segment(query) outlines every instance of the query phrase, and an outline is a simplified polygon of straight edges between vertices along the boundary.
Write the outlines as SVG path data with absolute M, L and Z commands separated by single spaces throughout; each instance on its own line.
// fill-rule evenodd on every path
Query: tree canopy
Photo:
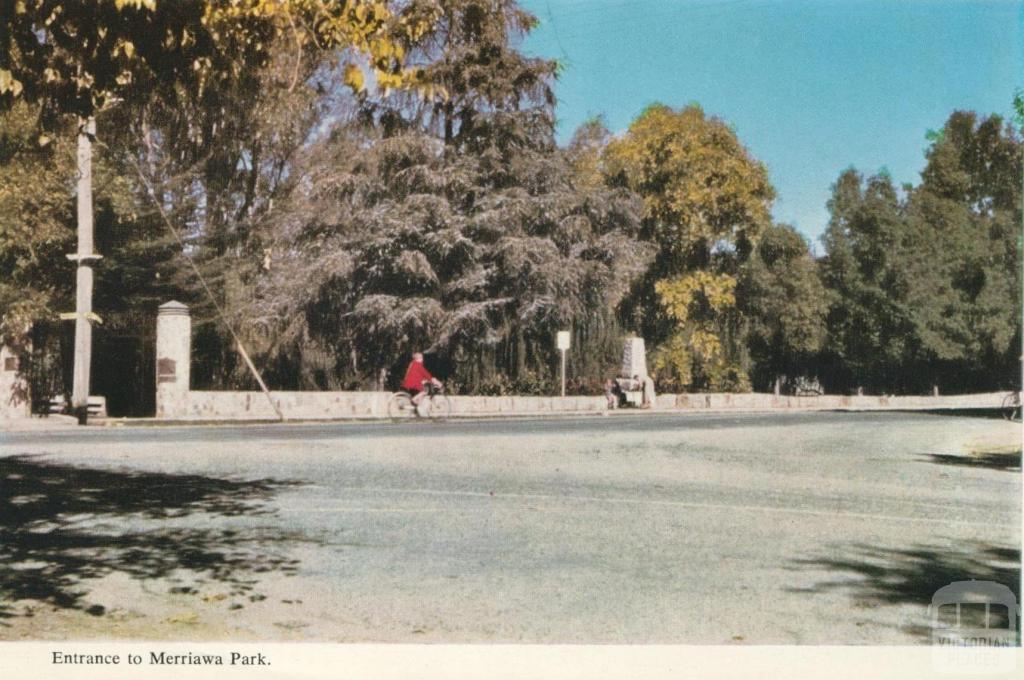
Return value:
M 16 0 L 6 3 L 0 36 L 0 107 L 19 99 L 41 103 L 45 112 L 90 116 L 109 99 L 148 99 L 156 93 L 172 101 L 182 94 L 192 98 L 234 89 L 240 81 L 252 81 L 257 70 L 268 62 L 273 44 L 286 35 L 299 53 L 311 46 L 326 49 L 352 49 L 365 55 L 365 60 L 378 86 L 397 87 L 416 77 L 416 71 L 405 69 L 404 58 L 407 46 L 429 29 L 434 15 L 425 4 L 411 3 L 398 15 L 387 3 L 373 0 L 334 2 L 327 0 L 197 0 L 170 2 L 163 0 Z M 365 80 L 354 61 L 345 70 L 346 82 L 360 90 Z
M 691 105 L 678 111 L 657 103 L 649 107 L 631 124 L 627 133 L 609 144 L 606 153 L 607 173 L 642 196 L 645 204 L 644 235 L 660 247 L 660 267 L 669 275 L 709 266 L 714 255 L 730 248 L 741 258 L 748 255 L 760 232 L 769 222 L 769 205 L 774 196 L 764 165 L 752 158 L 731 129 L 722 120 L 707 117 L 699 107 Z
M 742 315 L 746 321 L 746 342 L 753 361 L 754 385 L 765 388 L 776 383 L 808 377 L 826 337 L 825 319 L 828 308 L 824 287 L 819 275 L 817 264 L 810 255 L 807 241 L 789 225 L 772 225 L 763 232 L 753 255 L 743 270 L 739 280 L 737 294 Z
M 460 358 L 460 380 L 480 382 L 497 372 L 518 379 L 550 372 L 551 336 L 556 329 L 575 326 L 580 333 L 609 315 L 647 263 L 651 249 L 636 241 L 641 208 L 632 193 L 603 185 L 582 189 L 569 162 L 555 146 L 550 82 L 554 65 L 518 54 L 510 42 L 515 31 L 532 23 L 510 2 L 465 1 L 447 5 L 440 24 L 443 38 L 423 48 L 425 79 L 452 94 L 445 104 L 426 111 L 401 99 L 363 102 L 377 127 L 354 122 L 309 149 L 282 208 L 266 219 L 261 236 L 270 250 L 282 253 L 271 269 L 255 277 L 257 293 L 248 308 L 265 334 L 262 346 L 282 348 L 290 357 L 309 349 L 309 371 L 290 371 L 320 380 L 371 379 L 404 352 L 426 348 Z M 299 270 L 316 272 L 312 278 L 296 278 Z M 472 72 L 472 88 L 460 79 Z M 448 39 L 459 45 L 449 52 Z
M 450 386 L 458 392 L 551 393 L 559 364 L 553 334 L 570 329 L 569 373 L 581 379 L 571 390 L 592 391 L 617 371 L 625 335 L 644 336 L 659 391 L 788 390 L 809 379 L 836 393 L 958 391 L 1010 388 L 1019 380 L 1022 141 L 1016 128 L 997 117 L 958 110 L 929 138 L 920 182 L 898 187 L 887 174 L 846 169 L 835 179 L 820 257 L 794 228 L 772 223 L 769 174 L 728 124 L 698 107 L 650 106 L 617 135 L 598 117 L 582 125 L 562 148 L 555 140 L 558 63 L 524 54 L 522 40 L 538 21 L 513 0 L 100 0 L 96 2 L 0 1 L 0 331 L 3 342 L 19 346 L 29 326 L 38 364 L 51 372 L 42 391 L 66 390 L 67 330 L 48 322 L 72 306 L 75 159 L 71 141 L 84 117 L 96 120 L 95 186 L 97 263 L 95 308 L 107 323 L 97 329 L 97 384 L 115 412 L 138 407 L 152 391 L 152 322 L 157 304 L 175 297 L 191 306 L 194 319 L 194 387 L 236 388 L 250 385 L 215 309 L 224 309 L 274 389 L 373 388 L 406 353 L 427 349 L 451 362 Z M 214 299 L 203 291 L 185 255 L 200 269 Z
M 831 294 L 828 351 L 834 386 L 858 385 L 877 390 L 919 391 L 934 386 L 954 390 L 1009 384 L 1019 375 L 1020 313 L 1021 141 L 1016 131 L 996 115 L 980 119 L 972 112 L 954 112 L 932 139 L 920 185 L 906 187 L 902 197 L 886 174 L 865 179 L 853 169 L 844 172 L 835 184 L 829 207 L 833 216 L 823 239 L 826 250 L 821 273 Z
M 641 237 L 657 246 L 657 257 L 623 310 L 636 330 L 662 347 L 652 355 L 661 381 L 713 389 L 747 389 L 748 383 L 742 366 L 735 292 L 739 266 L 747 259 L 762 230 L 770 223 L 769 208 L 774 195 L 765 166 L 753 158 L 739 141 L 734 131 L 719 119 L 706 116 L 701 108 L 692 105 L 678 111 L 659 104 L 646 108 L 623 135 L 608 142 L 603 155 L 603 171 L 612 186 L 626 186 L 645 200 Z

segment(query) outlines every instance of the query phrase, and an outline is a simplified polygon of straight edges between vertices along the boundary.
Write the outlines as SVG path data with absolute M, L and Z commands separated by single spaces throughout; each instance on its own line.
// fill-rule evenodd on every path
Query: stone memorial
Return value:
M 645 343 L 643 338 L 637 337 L 630 337 L 625 339 L 620 377 L 616 381 L 624 394 L 626 403 L 649 408 L 656 404 L 653 379 L 648 374 L 646 363 Z

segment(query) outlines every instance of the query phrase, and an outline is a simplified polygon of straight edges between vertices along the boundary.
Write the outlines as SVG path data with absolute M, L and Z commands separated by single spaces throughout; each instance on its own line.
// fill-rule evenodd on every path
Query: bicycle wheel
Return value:
M 1014 392 L 1004 396 L 1001 410 L 1003 417 L 1007 420 L 1013 421 L 1021 419 L 1021 410 L 1020 393 Z
M 445 420 L 451 415 L 451 403 L 447 395 L 443 394 L 435 394 L 430 397 L 430 418 L 437 420 Z
M 406 419 L 415 415 L 415 408 L 408 393 L 399 391 L 393 394 L 389 400 L 387 410 L 389 418 L 393 420 Z

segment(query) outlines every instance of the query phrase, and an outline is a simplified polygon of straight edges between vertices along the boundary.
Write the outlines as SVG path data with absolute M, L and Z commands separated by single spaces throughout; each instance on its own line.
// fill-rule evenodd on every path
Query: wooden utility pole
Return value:
M 64 314 L 61 318 L 73 318 L 75 322 L 75 346 L 72 400 L 71 405 L 81 424 L 87 423 L 92 341 L 92 322 L 100 319 L 92 311 L 93 274 L 92 261 L 102 257 L 93 253 L 92 145 L 95 138 L 95 120 L 91 117 L 80 121 L 77 143 L 77 253 L 66 256 L 77 263 L 76 280 L 76 306 L 74 314 Z

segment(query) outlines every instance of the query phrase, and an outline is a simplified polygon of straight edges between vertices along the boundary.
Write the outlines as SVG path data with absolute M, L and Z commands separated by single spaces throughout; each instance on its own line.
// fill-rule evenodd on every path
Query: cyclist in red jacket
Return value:
M 426 393 L 425 388 L 428 383 L 433 384 L 439 387 L 443 384 L 434 377 L 426 368 L 423 363 L 424 357 L 421 352 L 415 352 L 401 384 L 401 388 L 409 392 L 412 397 L 412 403 L 417 407 Z

